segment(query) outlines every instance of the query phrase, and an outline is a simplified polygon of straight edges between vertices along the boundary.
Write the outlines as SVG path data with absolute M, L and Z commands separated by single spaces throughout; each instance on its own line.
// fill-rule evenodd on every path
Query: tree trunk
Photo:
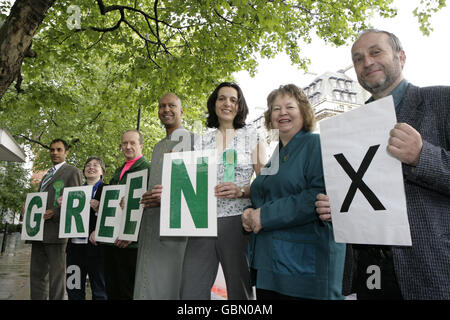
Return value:
M 17 78 L 19 72 L 25 55 L 30 46 L 33 37 L 39 26 L 42 22 L 48 10 L 53 4 L 55 0 L 16 0 L 6 20 L 0 29 L 0 100 L 13 81 Z

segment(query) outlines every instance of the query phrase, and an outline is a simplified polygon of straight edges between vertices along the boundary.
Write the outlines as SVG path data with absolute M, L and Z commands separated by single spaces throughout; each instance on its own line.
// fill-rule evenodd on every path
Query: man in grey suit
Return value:
M 61 139 L 55 139 L 50 144 L 50 156 L 53 166 L 43 178 L 39 186 L 39 192 L 48 192 L 46 211 L 44 215 L 44 233 L 42 242 L 33 241 L 32 244 L 30 268 L 30 296 L 32 300 L 64 300 L 65 285 L 65 270 L 66 266 L 65 253 L 67 239 L 59 239 L 60 207 L 56 201 L 63 193 L 64 187 L 69 187 L 80 186 L 82 182 L 81 170 L 65 163 L 66 158 L 69 152 L 67 143 Z
M 450 131 L 450 87 L 439 86 L 419 88 L 409 83 L 403 78 L 402 71 L 406 57 L 398 38 L 390 32 L 371 29 L 363 32 L 352 46 L 352 58 L 359 83 L 373 95 L 369 102 L 389 95 L 393 96 L 398 122 L 391 131 L 387 151 L 402 162 L 408 216 L 411 232 L 412 246 L 348 245 L 343 282 L 343 294 L 357 293 L 357 299 L 450 299 Z M 331 219 L 329 197 L 319 194 L 317 198 L 316 210 L 322 220 Z M 368 272 L 368 268 L 374 265 L 380 267 L 381 286 L 377 289 L 367 285 L 367 281 L 372 272 Z
M 174 93 L 167 93 L 159 100 L 158 115 L 166 130 L 166 137 L 156 144 L 153 151 L 149 182 L 149 189 L 142 197 L 141 201 L 146 209 L 143 213 L 139 235 L 139 242 L 134 295 L 134 300 L 175 300 L 180 298 L 180 292 L 182 268 L 187 239 L 186 237 L 160 237 L 160 203 L 162 188 L 162 166 L 165 153 L 174 151 L 178 152 L 191 150 L 193 145 L 193 134 L 183 128 L 181 123 L 184 110 L 180 100 Z

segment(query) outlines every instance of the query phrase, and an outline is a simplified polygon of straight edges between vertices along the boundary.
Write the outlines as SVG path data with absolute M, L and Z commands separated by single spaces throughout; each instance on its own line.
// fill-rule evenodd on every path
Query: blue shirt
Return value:
M 407 80 L 403 79 L 388 95 L 392 95 L 396 112 L 396 114 L 398 114 L 400 110 L 400 104 L 405 95 L 407 89 L 409 84 Z M 375 100 L 372 95 L 372 97 L 365 102 L 368 103 L 375 101 Z

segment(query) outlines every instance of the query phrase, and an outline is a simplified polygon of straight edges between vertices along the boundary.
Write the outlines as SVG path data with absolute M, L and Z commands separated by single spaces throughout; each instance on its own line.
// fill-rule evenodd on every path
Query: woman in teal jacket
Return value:
M 268 109 L 265 113 L 265 124 L 268 129 L 279 129 L 280 143 L 270 161 L 251 185 L 251 198 L 253 208 L 246 209 L 242 216 L 243 226 L 246 231 L 252 232 L 249 248 L 249 261 L 252 273 L 253 284 L 256 288 L 257 299 L 343 299 L 341 288 L 345 254 L 345 245 L 336 243 L 333 236 L 332 225 L 321 221 L 315 212 L 315 201 L 317 193 L 325 193 L 319 135 L 311 133 L 315 125 L 314 114 L 306 96 L 301 89 L 291 84 L 272 91 L 268 97 Z M 279 168 L 275 175 L 265 174 L 264 170 L 277 167 L 277 160 Z

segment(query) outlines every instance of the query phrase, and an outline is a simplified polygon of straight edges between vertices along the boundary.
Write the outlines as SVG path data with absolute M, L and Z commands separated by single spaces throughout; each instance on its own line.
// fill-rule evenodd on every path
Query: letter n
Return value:
M 181 228 L 181 193 L 183 193 L 185 199 L 196 228 L 208 228 L 208 167 L 207 158 L 201 157 L 197 159 L 196 182 L 196 190 L 194 190 L 183 160 L 179 159 L 172 161 L 171 185 L 170 202 L 170 228 Z

